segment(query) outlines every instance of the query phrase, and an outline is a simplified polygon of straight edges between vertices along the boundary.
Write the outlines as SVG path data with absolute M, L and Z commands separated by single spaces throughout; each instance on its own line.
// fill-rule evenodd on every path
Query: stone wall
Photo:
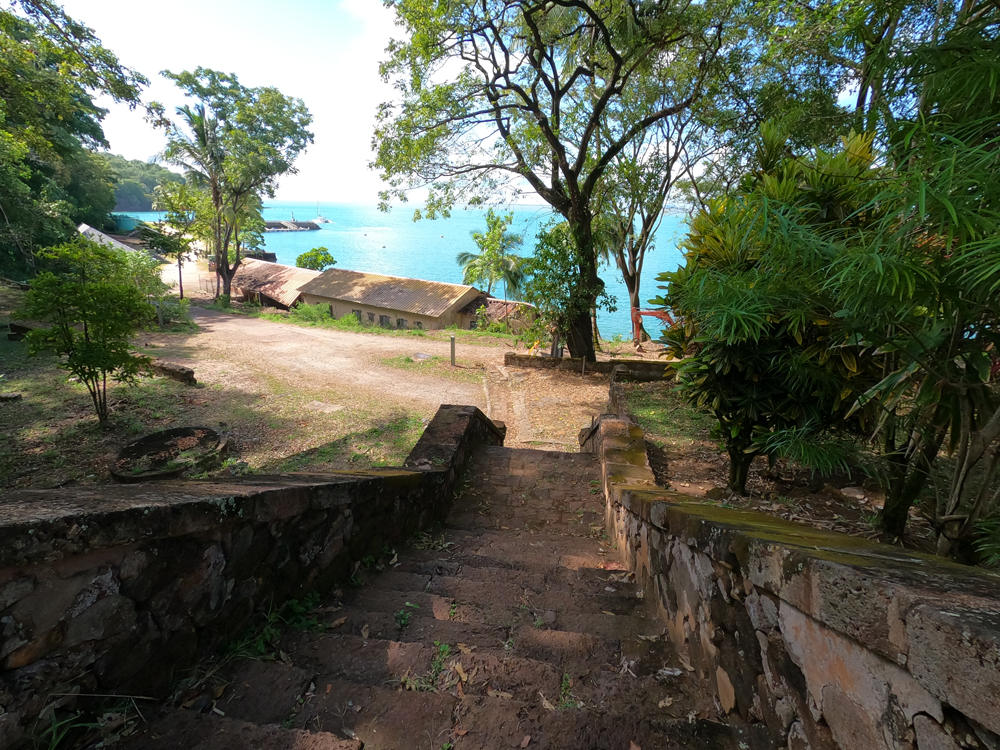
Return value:
M 668 362 L 634 359 L 612 359 L 607 361 L 600 361 L 586 364 L 585 372 L 611 373 L 616 366 L 625 367 L 619 376 L 622 380 L 645 381 L 657 381 L 663 379 L 669 366 Z M 506 352 L 504 358 L 504 366 L 541 369 L 555 369 L 580 373 L 584 371 L 582 358 L 562 358 L 542 357 Z
M 348 578 L 356 562 L 446 517 L 459 474 L 475 444 L 502 445 L 505 430 L 473 407 L 442 406 L 406 461 L 406 468 L 354 472 L 239 477 L 225 480 L 183 481 L 20 492 L 5 496 L 0 507 L 0 749 L 12 745 L 45 707 L 72 701 L 75 693 L 108 693 L 161 696 L 183 671 L 246 629 L 256 609 L 313 591 L 323 592 Z
M 643 431 L 617 414 L 603 416 L 594 428 L 581 433 L 582 450 L 601 454 L 608 532 L 650 596 L 654 596 L 667 633 L 692 668 L 690 677 L 705 681 L 745 747 L 755 750 L 944 750 L 1000 748 L 1000 576 L 935 557 L 788 522 L 755 512 L 724 509 L 655 487 L 646 459 Z

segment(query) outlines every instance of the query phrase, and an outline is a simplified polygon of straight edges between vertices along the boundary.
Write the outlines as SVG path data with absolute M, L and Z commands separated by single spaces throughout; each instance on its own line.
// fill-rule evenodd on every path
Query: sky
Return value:
M 392 13 L 378 0 L 173 0 L 169 3 L 151 3 L 128 0 L 61 0 L 68 15 L 88 25 L 122 63 L 144 74 L 151 82 L 142 99 L 162 102 L 170 111 L 185 101 L 177 88 L 158 74 L 165 69 L 177 72 L 201 66 L 235 74 L 245 86 L 274 86 L 287 95 L 302 98 L 312 114 L 315 142 L 296 162 L 300 173 L 281 178 L 276 199 L 375 205 L 382 181 L 366 166 L 372 158 L 370 145 L 377 105 L 393 98 L 393 90 L 379 78 L 378 67 L 391 36 L 399 36 Z M 162 150 L 165 138 L 143 121 L 143 112 L 109 102 L 99 102 L 110 110 L 103 127 L 112 153 L 146 161 Z

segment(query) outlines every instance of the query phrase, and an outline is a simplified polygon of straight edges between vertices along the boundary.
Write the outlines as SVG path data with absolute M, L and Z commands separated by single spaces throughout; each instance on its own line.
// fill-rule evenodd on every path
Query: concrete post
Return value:
M 454 333 L 450 336 L 451 354 L 451 366 L 456 366 L 455 354 L 456 342 Z

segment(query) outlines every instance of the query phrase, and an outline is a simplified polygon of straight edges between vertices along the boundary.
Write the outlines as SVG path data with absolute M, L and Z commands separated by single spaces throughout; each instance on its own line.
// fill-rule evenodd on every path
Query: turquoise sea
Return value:
M 480 210 L 455 210 L 449 219 L 412 221 L 413 207 L 397 206 L 388 214 L 371 207 L 317 203 L 270 201 L 263 212 L 265 220 L 313 220 L 318 211 L 333 223 L 320 225 L 320 231 L 292 232 L 270 232 L 265 234 L 265 250 L 276 253 L 278 262 L 293 265 L 298 255 L 314 247 L 326 247 L 336 259 L 338 268 L 462 284 L 462 273 L 455 259 L 461 251 L 477 252 L 470 233 L 485 230 L 485 212 Z M 655 275 L 662 271 L 676 269 L 682 259 L 676 243 L 685 225 L 683 216 L 666 216 L 656 237 L 656 248 L 647 256 L 642 274 L 641 289 L 643 303 L 658 293 Z M 607 339 L 618 333 L 627 338 L 631 331 L 626 290 L 617 266 L 604 266 L 600 273 L 610 293 L 618 298 L 618 310 L 613 313 L 602 311 L 599 315 L 600 334 Z M 512 209 L 515 218 L 513 230 L 522 233 L 525 239 L 521 254 L 530 254 L 539 228 L 553 215 L 546 207 L 520 206 Z M 147 221 L 159 220 L 157 212 L 128 214 Z M 502 290 L 493 293 L 502 296 Z

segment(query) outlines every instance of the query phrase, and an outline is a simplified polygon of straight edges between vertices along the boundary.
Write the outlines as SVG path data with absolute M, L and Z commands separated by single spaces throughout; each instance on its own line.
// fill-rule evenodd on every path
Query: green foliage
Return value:
M 193 72 L 163 73 L 196 103 L 177 108 L 178 121 L 170 119 L 162 105 L 155 103 L 149 106 L 152 122 L 166 131 L 168 143 L 163 156 L 167 161 L 183 168 L 189 182 L 207 191 L 211 202 L 211 247 L 222 281 L 222 293 L 230 295 L 231 281 L 239 265 L 241 250 L 259 247 L 262 242 L 264 225 L 260 213 L 262 197 L 273 197 L 280 176 L 297 172 L 293 162 L 314 138 L 308 128 L 312 119 L 302 100 L 285 96 L 273 87 L 248 88 L 239 83 L 237 76 L 199 67 Z
M 725 201 L 714 201 L 694 218 L 685 244 L 686 264 L 677 271 L 658 275 L 667 294 L 654 301 L 682 319 L 662 339 L 681 362 L 674 368 L 678 387 L 693 405 L 715 414 L 730 458 L 729 490 L 745 495 L 747 471 L 754 456 L 762 454 L 811 460 L 814 469 L 831 471 L 843 462 L 827 452 L 803 448 L 828 429 L 851 427 L 844 421 L 856 399 L 879 380 L 872 353 L 834 314 L 837 308 L 825 284 L 834 255 L 803 241 L 803 234 L 815 231 L 844 236 L 855 232 L 873 217 L 856 218 L 857 210 L 873 192 L 877 177 L 870 139 L 857 135 L 844 140 L 843 149 L 833 154 L 818 149 L 811 158 L 789 156 L 785 134 L 773 125 L 764 126 L 756 154 L 758 168 L 743 180 L 740 191 Z
M 297 267 L 319 271 L 323 271 L 336 265 L 336 261 L 332 255 L 326 247 L 318 247 L 310 250 L 298 256 L 295 263 Z
M 130 348 L 131 339 L 154 312 L 148 300 L 151 285 L 142 264 L 131 257 L 139 253 L 110 250 L 81 237 L 73 242 L 44 251 L 43 256 L 53 269 L 39 273 L 25 299 L 23 314 L 26 318 L 48 324 L 29 333 L 28 340 L 32 354 L 49 349 L 64 358 L 61 367 L 70 371 L 86 385 L 101 424 L 107 424 L 109 416 L 106 389 L 108 376 L 117 382 L 133 384 L 148 366 L 149 358 L 135 355 Z
M 35 268 L 35 248 L 58 244 L 69 238 L 80 221 L 103 227 L 114 204 L 112 185 L 116 179 L 103 160 L 92 151 L 107 146 L 101 126 L 105 112 L 92 101 L 96 95 L 106 95 L 116 101 L 136 103 L 146 79 L 121 65 L 86 26 L 76 22 L 49 0 L 17 0 L 0 11 L 0 143 L 0 267 L 1 273 L 26 276 Z
M 523 260 L 512 251 L 524 244 L 522 235 L 509 232 L 508 228 L 513 221 L 513 213 L 499 215 L 489 208 L 486 217 L 487 231 L 483 233 L 474 231 L 472 237 L 478 248 L 480 253 L 460 252 L 455 259 L 463 271 L 463 283 L 470 285 L 486 285 L 486 295 L 492 295 L 494 285 L 503 282 L 505 300 L 509 294 L 519 295 L 524 278 Z
M 102 157 L 116 178 L 114 211 L 123 212 L 144 212 L 153 210 L 156 200 L 155 191 L 158 185 L 178 185 L 184 183 L 184 178 L 156 163 L 137 160 L 129 160 L 117 155 L 105 154 Z
M 553 328 L 563 336 L 568 335 L 576 318 L 583 314 L 590 315 L 590 301 L 596 299 L 597 306 L 612 312 L 616 309 L 616 299 L 606 293 L 602 284 L 587 285 L 579 272 L 580 257 L 568 223 L 550 223 L 538 233 L 534 255 L 524 259 L 523 268 L 526 280 L 523 284 L 524 300 L 536 306 L 542 324 Z
M 572 354 L 593 360 L 595 351 L 590 313 L 601 290 L 593 228 L 597 190 L 610 164 L 646 132 L 667 118 L 689 112 L 709 92 L 705 80 L 723 50 L 734 13 L 730 0 L 660 6 L 651 11 L 641 0 L 610 0 L 600 3 L 549 4 L 520 0 L 504 3 L 437 3 L 426 0 L 390 0 L 403 38 L 390 44 L 380 72 L 394 86 L 395 100 L 380 106 L 373 140 L 376 156 L 372 166 L 380 171 L 387 188 L 382 195 L 383 209 L 393 200 L 403 201 L 412 188 L 427 188 L 426 216 L 446 216 L 459 199 L 474 205 L 510 203 L 526 190 L 533 191 L 567 221 L 576 246 L 578 282 L 567 286 L 573 294 L 589 295 L 567 307 L 575 316 L 563 324 Z
M 316 304 L 300 303 L 290 309 L 289 315 L 297 321 L 305 323 L 318 324 L 325 323 L 332 320 L 329 304 L 318 303 Z M 356 316 L 351 316 L 356 321 Z

